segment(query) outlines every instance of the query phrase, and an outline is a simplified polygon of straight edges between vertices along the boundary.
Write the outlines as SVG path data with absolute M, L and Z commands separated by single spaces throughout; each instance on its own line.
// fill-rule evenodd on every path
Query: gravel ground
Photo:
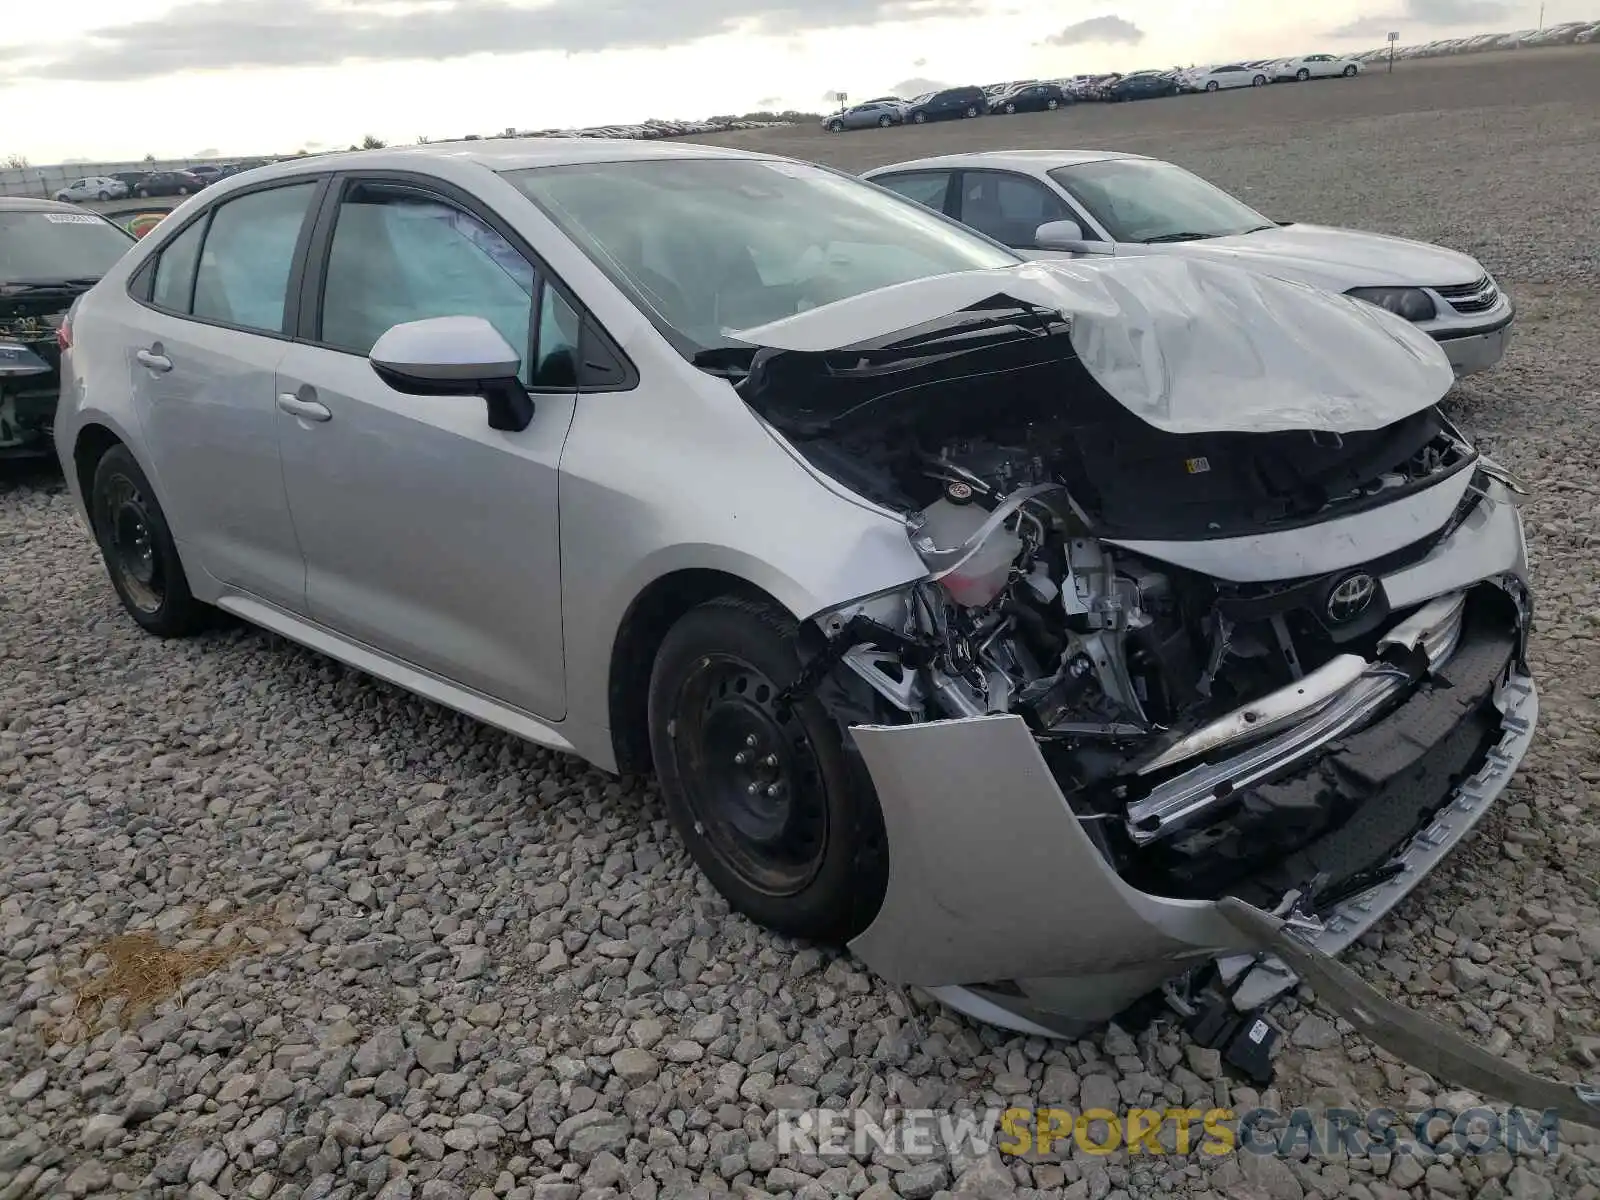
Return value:
M 1554 1155 L 1278 1157 L 1067 1153 L 1055 1160 L 778 1154 L 774 1112 L 783 1107 L 1037 1103 L 1232 1106 L 1468 1107 L 1474 1099 L 1396 1063 L 1296 998 L 1273 1011 L 1287 1033 L 1275 1088 L 1258 1094 L 1167 1025 L 1065 1045 L 999 1035 L 880 985 L 847 958 L 777 939 L 728 914 L 671 838 L 650 785 L 613 779 L 475 725 L 260 632 L 234 627 L 185 644 L 146 639 L 123 617 L 57 480 L 12 469 L 0 483 L 0 1200 L 64 1194 L 556 1200 L 724 1194 L 924 1200 L 945 1190 L 975 1195 L 1371 1197 L 1600 1197 L 1600 1147 L 1575 1130 Z M 1165 154 L 1233 186 L 1272 215 L 1359 225 L 1437 240 L 1477 253 L 1522 303 L 1518 340 L 1504 368 L 1459 390 L 1461 416 L 1538 489 L 1527 510 L 1540 603 L 1534 657 L 1544 691 L 1543 728 L 1528 763 L 1501 804 L 1443 870 L 1349 957 L 1379 987 L 1545 1073 L 1600 1075 L 1600 848 L 1596 546 L 1600 211 L 1600 58 L 1530 55 L 1360 80 L 939 129 L 942 144 L 1088 140 Z M 803 131 L 773 135 L 771 147 L 862 165 L 930 152 L 928 129 L 823 138 Z

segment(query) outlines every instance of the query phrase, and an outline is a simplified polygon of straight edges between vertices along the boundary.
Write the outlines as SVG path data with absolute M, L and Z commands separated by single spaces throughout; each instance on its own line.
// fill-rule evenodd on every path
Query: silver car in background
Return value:
M 1516 484 L 1436 409 L 1453 376 L 1435 341 L 1380 307 L 1212 261 L 1155 256 L 1034 263 L 948 218 L 833 170 L 773 157 L 681 144 L 517 140 L 321 156 L 227 179 L 181 206 L 75 305 L 61 332 L 66 383 L 54 429 L 67 481 L 129 615 L 157 636 L 193 633 L 219 608 L 474 717 L 613 771 L 655 770 L 670 817 L 698 864 L 737 910 L 784 934 L 847 941 L 869 966 L 976 1015 L 1037 1034 L 1081 1031 L 1176 975 L 1187 988 L 1216 958 L 1263 947 L 1229 912 L 1289 915 L 1301 946 L 1338 952 L 1438 864 L 1502 791 L 1532 738 L 1538 697 L 1524 658 L 1531 610 Z M 1234 981 L 1257 997 L 1294 982 L 1270 959 Z
M 944 212 L 1033 258 L 1070 258 L 1088 255 L 1166 255 L 1238 265 L 1364 299 L 1406 318 L 1439 342 L 1459 376 L 1496 366 L 1509 344 L 1516 310 L 1511 298 L 1476 260 L 1462 253 L 1428 243 L 1354 230 L 1272 220 L 1206 180 L 1174 164 L 1133 154 L 1088 150 L 1003 150 L 949 155 L 888 165 L 863 172 L 863 177 Z
M 898 125 L 904 123 L 904 111 L 903 102 L 896 100 L 876 100 L 859 104 L 822 118 L 821 123 L 826 130 L 832 132 Z

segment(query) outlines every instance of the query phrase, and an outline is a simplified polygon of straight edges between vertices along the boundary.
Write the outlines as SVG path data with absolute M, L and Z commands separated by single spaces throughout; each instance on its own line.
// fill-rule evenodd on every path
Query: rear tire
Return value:
M 1048 111 L 1056 111 L 1059 106 L 1059 102 L 1054 98 L 1047 100 L 1046 107 Z
M 914 123 L 919 124 L 925 124 L 927 121 L 927 117 L 925 113 L 920 111 L 914 114 L 913 119 Z
M 1219 89 L 1219 85 L 1217 81 L 1213 80 L 1206 83 L 1206 92 L 1217 92 Z
M 892 125 L 892 119 L 886 115 L 879 118 L 878 122 L 879 128 L 886 128 Z
M 1300 68 L 1296 75 L 1297 82 L 1307 82 L 1310 78 L 1310 74 L 1309 70 L 1305 68 Z
M 148 190 L 144 188 L 139 188 L 135 193 L 138 198 L 148 198 L 149 194 Z
M 967 118 L 975 118 L 979 115 L 979 111 L 976 106 L 968 106 L 964 113 Z
M 1261 75 L 1256 75 L 1252 82 L 1252 87 L 1262 87 L 1266 85 L 1267 81 L 1265 77 Z
M 868 925 L 880 907 L 888 878 L 883 818 L 869 779 L 841 724 L 814 694 L 796 702 L 785 717 L 776 710 L 775 698 L 800 672 L 797 622 L 772 603 L 723 596 L 692 609 L 669 631 L 658 652 L 649 685 L 648 722 L 652 753 L 668 815 L 700 869 L 735 910 L 768 928 L 790 936 L 827 941 L 846 941 Z
M 1353 77 L 1358 74 L 1359 68 L 1354 65 L 1348 65 L 1343 72 L 1344 77 Z
M 120 444 L 109 449 L 96 465 L 87 505 L 94 533 L 113 585 L 125 610 L 146 631 L 161 637 L 184 637 L 204 629 L 209 622 L 210 609 L 193 597 L 167 521 L 147 477 L 129 451 Z
M 108 201 L 111 197 L 108 191 L 101 189 L 97 195 L 97 199 L 102 202 Z

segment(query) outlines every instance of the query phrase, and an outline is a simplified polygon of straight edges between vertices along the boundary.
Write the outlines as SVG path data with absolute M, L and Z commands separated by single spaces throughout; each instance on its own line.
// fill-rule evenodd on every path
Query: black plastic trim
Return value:
M 1517 316 L 1514 310 L 1506 316 L 1490 324 L 1466 329 L 1454 329 L 1434 332 L 1430 331 L 1430 335 L 1437 341 L 1444 342 L 1491 334 L 1499 331 L 1511 325 Z

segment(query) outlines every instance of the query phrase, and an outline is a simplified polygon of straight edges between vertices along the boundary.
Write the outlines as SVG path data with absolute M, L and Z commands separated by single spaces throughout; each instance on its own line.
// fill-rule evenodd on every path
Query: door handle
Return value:
M 319 422 L 325 422 L 331 419 L 333 414 L 326 406 L 317 401 L 304 399 L 292 393 L 283 393 L 277 397 L 277 407 L 285 413 L 302 419 Z
M 136 359 L 140 364 L 153 371 L 163 373 L 170 371 L 173 367 L 172 361 L 168 356 L 153 350 L 147 350 L 141 349 L 136 352 Z

